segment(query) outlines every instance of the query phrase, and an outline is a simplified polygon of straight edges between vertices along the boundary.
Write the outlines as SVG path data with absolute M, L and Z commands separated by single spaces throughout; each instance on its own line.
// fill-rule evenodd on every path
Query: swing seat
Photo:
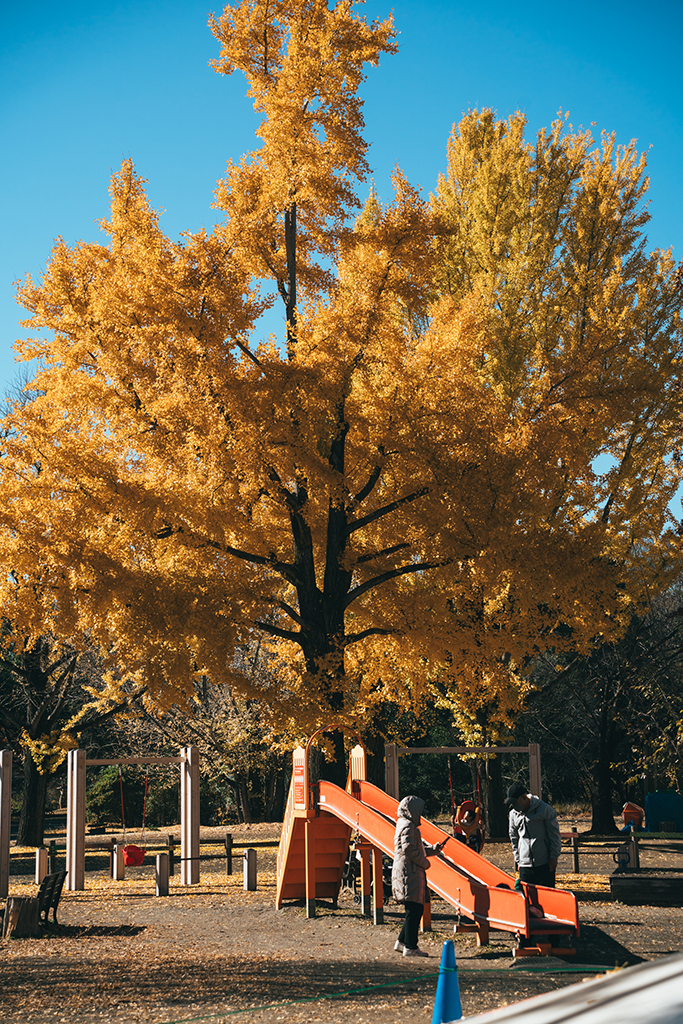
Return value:
M 145 849 L 133 844 L 128 844 L 123 846 L 123 858 L 125 866 L 140 866 L 143 864 L 145 853 Z

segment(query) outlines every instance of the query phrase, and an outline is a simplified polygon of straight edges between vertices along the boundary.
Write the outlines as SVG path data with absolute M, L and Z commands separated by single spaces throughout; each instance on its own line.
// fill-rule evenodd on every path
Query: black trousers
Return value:
M 555 872 L 550 870 L 549 865 L 545 865 L 530 867 L 519 867 L 519 876 L 522 881 L 531 884 L 555 888 Z
M 404 905 L 405 907 L 405 917 L 403 925 L 399 934 L 398 939 L 404 946 L 410 949 L 415 949 L 418 945 L 418 935 L 420 923 L 423 912 L 423 904 L 406 901 Z

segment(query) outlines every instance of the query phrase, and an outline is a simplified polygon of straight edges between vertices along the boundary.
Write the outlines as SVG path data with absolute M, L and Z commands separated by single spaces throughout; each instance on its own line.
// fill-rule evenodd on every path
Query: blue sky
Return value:
M 196 0 L 101 0 L 96 4 L 67 0 L 58 5 L 37 0 L 28 6 L 5 3 L 1 17 L 0 134 L 3 156 L 0 167 L 0 395 L 16 376 L 12 345 L 23 332 L 12 283 L 26 273 L 41 274 L 57 235 L 70 243 L 100 239 L 97 220 L 108 215 L 108 177 L 129 157 L 146 180 L 153 207 L 165 210 L 160 225 L 170 237 L 215 223 L 211 192 L 228 159 L 253 148 L 257 120 L 246 97 L 243 78 L 218 76 L 207 63 L 219 53 L 206 16 L 222 9 Z M 674 246 L 675 255 L 683 260 L 683 216 L 680 209 L 683 154 L 682 68 L 683 4 L 680 0 L 654 0 L 649 5 L 623 0 L 580 0 L 567 5 L 491 0 L 485 5 L 401 0 L 393 5 L 400 50 L 370 73 L 363 91 L 370 165 L 381 198 L 390 198 L 389 175 L 396 164 L 428 193 L 445 167 L 446 141 L 453 125 L 468 108 L 489 106 L 505 117 L 518 108 L 527 113 L 530 134 L 551 123 L 559 109 L 569 110 L 571 123 L 615 132 L 620 143 L 635 139 L 647 153 L 651 180 L 649 246 Z M 365 4 L 367 17 L 385 17 L 391 7 L 377 0 Z

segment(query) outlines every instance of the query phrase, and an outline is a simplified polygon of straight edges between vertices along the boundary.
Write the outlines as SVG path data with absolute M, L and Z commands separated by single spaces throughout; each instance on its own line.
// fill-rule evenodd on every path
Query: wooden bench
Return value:
M 66 876 L 66 869 L 46 875 L 41 882 L 37 896 L 39 921 L 46 926 L 50 923 L 47 916 L 52 909 L 53 919 L 52 924 L 57 924 L 57 910 Z

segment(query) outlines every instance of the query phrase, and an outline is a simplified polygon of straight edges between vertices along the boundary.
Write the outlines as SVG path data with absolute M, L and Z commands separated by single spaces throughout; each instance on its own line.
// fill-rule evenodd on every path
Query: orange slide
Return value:
M 429 887 L 457 909 L 471 923 L 462 930 L 477 929 L 479 941 L 487 942 L 489 928 L 511 932 L 527 940 L 538 935 L 539 941 L 532 952 L 549 952 L 551 943 L 544 936 L 575 936 L 579 929 L 577 902 L 572 892 L 523 884 L 523 891 L 514 890 L 515 879 L 467 846 L 451 837 L 436 825 L 423 818 L 419 827 L 426 842 L 434 845 L 447 838 L 443 852 L 430 858 L 427 876 Z M 284 826 L 278 860 L 278 907 L 284 899 L 301 899 L 312 892 L 313 882 L 306 889 L 306 860 L 305 827 L 310 829 L 309 848 L 309 879 L 314 871 L 316 896 L 336 900 L 349 841 L 353 833 L 371 847 L 393 858 L 393 844 L 398 802 L 380 789 L 365 781 L 353 780 L 348 792 L 324 780 L 316 784 L 317 808 L 308 812 L 307 821 L 289 814 Z M 566 955 L 572 951 L 570 942 L 552 951 Z

